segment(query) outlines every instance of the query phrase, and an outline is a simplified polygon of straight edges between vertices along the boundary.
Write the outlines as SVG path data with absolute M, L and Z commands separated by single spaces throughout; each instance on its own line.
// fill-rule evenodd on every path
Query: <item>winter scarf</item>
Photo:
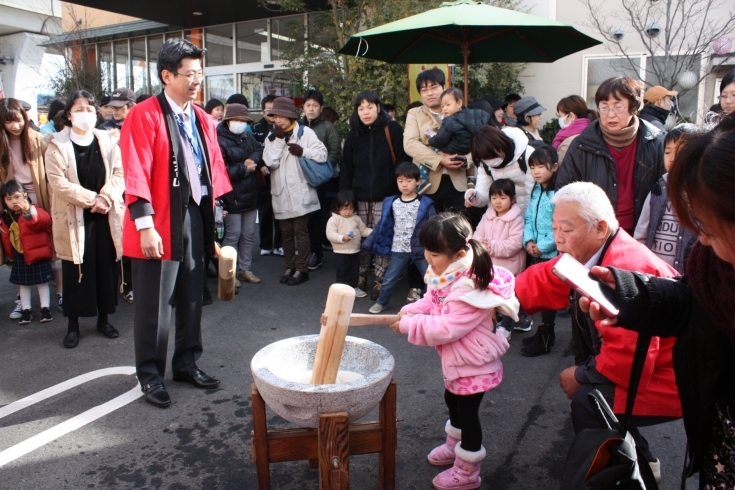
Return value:
M 707 313 L 717 328 L 731 338 L 735 338 L 735 286 L 735 268 L 730 264 L 718 258 L 711 248 L 697 242 L 693 247 L 687 263 L 687 272 L 693 293 L 696 299 Z
M 552 145 L 554 149 L 558 149 L 562 142 L 569 137 L 581 134 L 583 130 L 587 127 L 589 123 L 589 119 L 585 117 L 586 118 L 577 118 L 570 124 L 566 127 L 560 130 L 556 135 L 553 140 Z
M 431 266 L 429 266 L 425 275 L 425 282 L 429 290 L 440 290 L 445 288 L 454 282 L 458 278 L 462 276 L 465 272 L 469 270 L 473 260 L 473 255 L 471 249 L 470 249 L 465 256 L 450 264 L 444 272 L 438 275 L 434 273 Z
M 626 127 L 618 130 L 613 130 L 605 128 L 602 124 L 599 125 L 604 139 L 606 143 L 613 147 L 618 148 L 626 147 L 633 143 L 637 136 L 640 122 L 637 116 L 634 115 L 631 120 L 630 124 Z

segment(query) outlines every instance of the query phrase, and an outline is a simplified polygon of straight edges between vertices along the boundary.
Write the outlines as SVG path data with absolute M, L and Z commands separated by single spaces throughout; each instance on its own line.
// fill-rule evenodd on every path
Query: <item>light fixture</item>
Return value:
M 203 14 L 203 13 L 199 11 L 196 11 L 192 12 L 193 15 L 198 16 L 202 16 Z

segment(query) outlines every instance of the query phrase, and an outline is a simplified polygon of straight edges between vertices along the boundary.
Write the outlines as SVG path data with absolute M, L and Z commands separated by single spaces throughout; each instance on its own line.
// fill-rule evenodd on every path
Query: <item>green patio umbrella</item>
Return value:
M 467 99 L 468 87 L 468 64 L 487 62 L 551 62 L 576 52 L 602 43 L 582 33 L 570 25 L 525 13 L 494 7 L 472 0 L 459 0 L 454 2 L 446 2 L 434 9 L 355 34 L 338 52 L 393 63 L 443 63 L 462 64 L 464 68 L 464 92 Z

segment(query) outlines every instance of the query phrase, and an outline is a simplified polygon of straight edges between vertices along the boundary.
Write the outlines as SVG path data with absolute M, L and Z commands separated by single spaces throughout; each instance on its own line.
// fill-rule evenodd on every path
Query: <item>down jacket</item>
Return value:
M 297 122 L 287 139 L 274 138 L 272 132 L 266 140 L 263 155 L 264 164 L 271 170 L 271 188 L 272 202 L 275 219 L 280 220 L 296 218 L 320 209 L 320 205 L 316 189 L 308 184 L 299 163 L 299 158 L 289 152 L 288 144 L 299 144 L 303 149 L 303 157 L 321 163 L 327 163 L 327 151 L 325 146 L 311 129 L 305 127 L 299 139 L 299 126 Z
M 507 127 L 501 130 L 514 144 L 514 154 L 512 160 L 503 167 L 501 162 L 493 166 L 488 166 L 483 163 L 478 163 L 476 187 L 476 197 L 473 202 L 473 207 L 483 207 L 489 204 L 489 188 L 495 180 L 506 178 L 512 180 L 516 187 L 516 202 L 524 214 L 528 204 L 529 197 L 535 182 L 527 167 L 528 159 L 534 150 L 524 133 L 519 128 Z M 526 165 L 525 171 L 518 162 L 522 155 Z M 466 198 L 471 191 L 465 193 Z
M 360 123 L 360 127 L 349 132 L 346 138 L 343 150 L 340 171 L 340 190 L 346 189 L 353 191 L 358 201 L 379 202 L 390 196 L 398 193 L 394 172 L 396 164 L 411 160 L 402 148 L 403 130 L 397 122 L 389 120 L 387 114 L 383 110 L 374 124 L 368 127 Z M 396 158 L 395 165 L 392 159 L 385 129 L 386 124 Z
M 238 135 L 231 132 L 226 123 L 217 125 L 217 137 L 228 174 L 233 190 L 222 197 L 223 207 L 229 213 L 237 214 L 257 208 L 258 187 L 255 172 L 249 172 L 243 161 L 250 158 L 258 165 L 258 172 L 262 166 L 262 151 L 252 134 L 245 132 Z
M 576 369 L 575 377 L 579 383 L 580 371 L 595 371 L 615 384 L 613 413 L 624 413 L 632 362 L 638 334 L 621 328 L 600 325 L 579 309 L 580 293 L 573 291 L 552 272 L 553 268 L 559 258 L 554 259 L 530 267 L 516 278 L 516 294 L 524 310 L 529 314 L 551 309 L 556 310 L 569 306 L 570 291 L 573 296 L 572 330 L 575 338 L 574 349 Z M 635 402 L 633 415 L 682 417 L 672 362 L 674 339 L 653 337 L 648 351 L 648 355 L 640 380 L 639 390 Z M 676 271 L 620 228 L 605 244 L 597 265 L 604 267 L 621 267 L 660 277 L 672 278 L 678 275 Z
M 581 181 L 594 183 L 604 190 L 616 211 L 618 201 L 616 165 L 601 132 L 599 120 L 592 122 L 574 141 L 569 149 L 557 174 L 556 187 L 557 191 L 569 183 Z M 634 172 L 634 223 L 637 223 L 648 193 L 665 171 L 663 163 L 663 141 L 665 133 L 657 129 L 645 120 L 640 120 L 638 136 L 636 160 Z
M 512 274 L 516 275 L 523 271 L 526 259 L 526 255 L 523 245 L 524 221 L 523 216 L 518 205 L 514 203 L 505 215 L 498 217 L 494 209 L 490 206 L 480 221 L 473 238 L 483 243 L 491 257 L 493 265 L 499 266 L 509 270 Z
M 78 264 L 82 264 L 85 250 L 84 210 L 92 207 L 94 200 L 98 194 L 83 187 L 79 182 L 75 154 L 69 134 L 71 129 L 66 127 L 62 132 L 54 133 L 46 153 L 46 170 L 52 197 L 53 241 L 57 258 Z M 105 199 L 110 207 L 108 219 L 118 261 L 122 256 L 122 222 L 125 211 L 122 196 L 125 187 L 120 149 L 118 142 L 118 132 L 92 129 L 99 147 L 106 171 L 105 184 L 98 195 Z
M 493 316 L 496 308 L 505 314 L 517 319 L 518 303 L 513 293 L 514 278 L 510 272 L 496 266 L 493 279 L 486 291 L 477 291 L 465 272 L 443 289 L 431 289 L 417 302 L 405 306 L 400 310 L 403 314 L 399 324 L 401 333 L 408 334 L 408 341 L 414 345 L 435 346 L 441 359 L 444 381 L 452 381 L 459 378 L 495 373 L 502 365 L 501 358 L 510 346 L 504 336 L 494 332 Z
M 391 256 L 391 251 L 394 234 L 395 220 L 392 211 L 392 203 L 401 196 L 391 196 L 386 198 L 383 202 L 381 218 L 362 246 L 363 250 L 382 256 L 387 257 Z M 420 203 L 415 226 L 411 239 L 411 251 L 412 259 L 424 259 L 424 249 L 419 240 L 419 234 L 422 226 L 432 217 L 436 214 L 432 199 L 426 196 L 419 195 Z
M 553 234 L 552 223 L 554 205 L 551 200 L 556 192 L 552 189 L 544 190 L 540 183 L 536 183 L 532 191 L 528 207 L 525 214 L 525 221 L 523 241 L 524 249 L 529 241 L 533 241 L 540 250 L 542 259 L 549 259 L 554 257 L 558 254 L 556 245 Z
M 444 118 L 437 134 L 429 139 L 429 144 L 443 153 L 465 155 L 470 153 L 472 136 L 482 127 L 489 124 L 491 115 L 482 110 L 465 108 L 452 115 Z
M 23 257 L 26 263 L 30 265 L 40 260 L 51 260 L 53 253 L 51 235 L 51 216 L 39 206 L 32 203 L 27 215 L 22 213 L 17 219 L 21 245 L 23 249 Z M 10 211 L 6 209 L 2 213 L 2 219 L 0 219 L 0 231 L 4 256 L 12 259 L 14 250 L 11 242 L 9 228 L 7 221 L 13 221 Z

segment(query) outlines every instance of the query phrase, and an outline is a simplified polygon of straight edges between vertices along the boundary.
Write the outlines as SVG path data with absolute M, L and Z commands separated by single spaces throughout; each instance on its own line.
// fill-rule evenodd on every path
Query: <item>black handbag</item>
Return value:
M 600 428 L 588 429 L 583 430 L 576 435 L 571 444 L 567 455 L 561 487 L 562 490 L 598 490 L 615 488 L 617 490 L 657 490 L 658 486 L 648 463 L 628 430 L 628 426 L 651 339 L 650 336 L 639 335 L 633 359 L 624 419 L 621 424 L 600 392 L 596 389 L 588 395 L 590 403 L 600 423 Z

